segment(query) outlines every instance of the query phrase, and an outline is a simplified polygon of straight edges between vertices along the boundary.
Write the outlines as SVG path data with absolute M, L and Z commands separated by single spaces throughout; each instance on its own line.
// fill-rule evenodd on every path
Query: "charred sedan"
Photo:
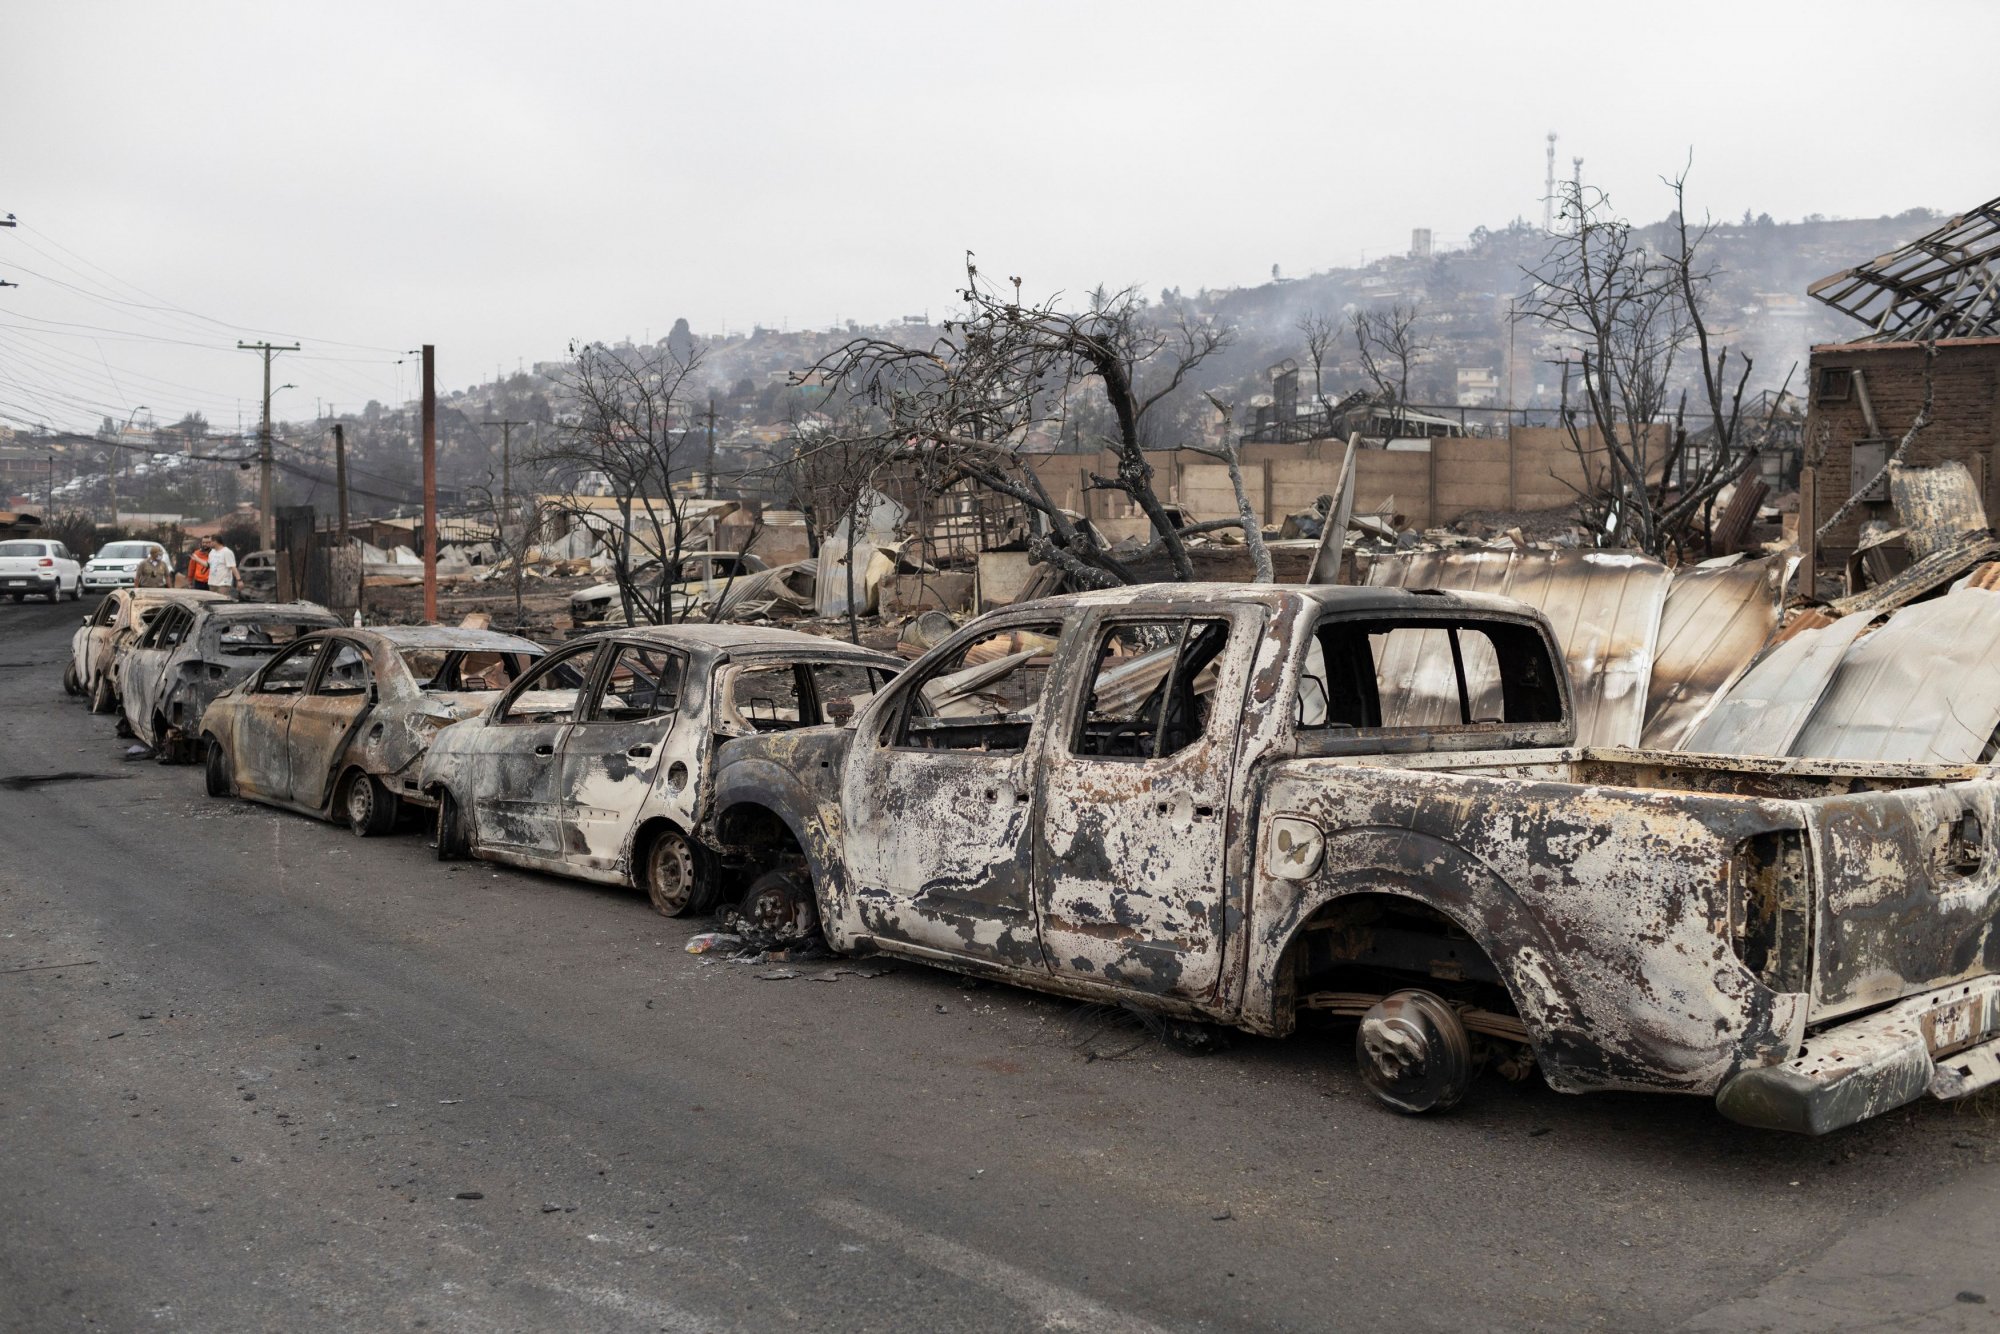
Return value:
M 94 713 L 109 714 L 117 705 L 115 666 L 163 607 L 173 602 L 195 603 L 223 599 L 223 595 L 196 590 L 119 588 L 103 599 L 72 637 L 70 661 L 65 670 L 64 687 L 69 694 L 86 696 Z
M 359 836 L 380 835 L 393 829 L 404 802 L 428 805 L 417 780 L 422 757 L 440 728 L 478 714 L 545 652 L 530 640 L 491 631 L 431 626 L 321 631 L 303 637 L 271 659 L 256 674 L 212 701 L 201 721 L 200 738 L 210 796 L 235 795 L 345 823 Z
M 133 735 L 154 749 L 163 763 L 192 761 L 200 722 L 208 703 L 295 640 L 317 629 L 339 626 L 339 618 L 323 607 L 308 603 L 246 605 L 227 601 L 197 602 L 179 598 L 158 614 L 115 669 L 126 723 Z
M 889 655 L 791 631 L 704 625 L 636 628 L 586 637 L 545 658 L 477 720 L 456 724 L 440 733 L 425 758 L 421 788 L 437 801 L 437 851 L 440 858 L 471 855 L 596 881 L 643 886 L 658 911 L 673 916 L 712 907 L 720 885 L 710 856 L 694 837 L 711 801 L 713 760 L 718 745 L 732 738 L 846 721 L 903 666 Z

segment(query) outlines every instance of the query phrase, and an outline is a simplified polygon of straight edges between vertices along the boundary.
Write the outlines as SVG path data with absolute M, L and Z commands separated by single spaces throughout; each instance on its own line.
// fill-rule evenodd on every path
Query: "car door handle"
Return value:
M 553 754 L 553 745 L 549 743 L 544 743 L 536 746 L 533 753 L 538 756 L 549 756 Z
M 652 756 L 653 748 L 649 745 L 642 745 L 631 746 L 626 753 L 631 758 L 646 758 Z

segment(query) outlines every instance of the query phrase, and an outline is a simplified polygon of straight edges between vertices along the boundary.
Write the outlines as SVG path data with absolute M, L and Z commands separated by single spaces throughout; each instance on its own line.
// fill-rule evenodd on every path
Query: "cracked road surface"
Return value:
M 1194 1056 L 1071 1005 L 908 965 L 871 977 L 844 961 L 745 966 L 683 951 L 703 923 L 658 918 L 640 895 L 478 864 L 437 865 L 417 832 L 371 841 L 300 817 L 203 796 L 199 769 L 125 763 L 110 724 L 59 693 L 75 606 L 6 605 L 0 625 L 0 1327 L 223 1330 L 1243 1329 L 2000 1329 L 2000 1105 L 1916 1105 L 1819 1142 L 1760 1133 L 1723 1121 L 1704 1101 L 1635 1096 L 1569 1098 L 1487 1077 L 1451 1116 L 1406 1120 L 1371 1103 L 1354 1072 L 1351 1029 Z

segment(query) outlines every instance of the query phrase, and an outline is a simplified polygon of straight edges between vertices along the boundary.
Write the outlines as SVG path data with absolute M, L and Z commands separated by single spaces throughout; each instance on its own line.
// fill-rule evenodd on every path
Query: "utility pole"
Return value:
M 274 345 L 267 342 L 253 343 L 238 341 L 239 350 L 259 351 L 263 365 L 263 385 L 259 456 L 260 470 L 259 504 L 260 514 L 260 550 L 275 551 L 275 523 L 272 470 L 273 460 L 271 409 L 271 367 L 273 358 L 278 352 L 300 350 L 298 345 Z
M 135 418 L 138 411 L 147 410 L 147 405 L 137 405 L 115 435 L 110 456 L 111 465 L 109 479 L 110 527 L 115 540 L 117 534 L 118 516 L 117 480 L 122 460 L 123 436 Z
M 715 432 L 716 412 L 714 399 L 711 394 L 706 412 L 707 432 L 707 456 L 704 491 L 706 498 L 714 499 L 716 494 L 715 473 L 716 464 L 715 443 Z
M 338 527 L 338 541 L 343 551 L 349 539 L 349 506 L 345 458 L 344 425 L 336 421 L 332 427 L 335 448 Z
M 424 609 L 426 621 L 435 623 L 437 619 L 437 565 L 438 543 L 436 482 L 436 405 L 434 345 L 424 344 L 421 350 L 423 522 L 424 526 Z
M 500 426 L 503 431 L 503 476 L 502 515 L 511 512 L 511 427 L 531 424 L 527 421 L 511 420 L 489 420 L 481 422 L 487 426 Z

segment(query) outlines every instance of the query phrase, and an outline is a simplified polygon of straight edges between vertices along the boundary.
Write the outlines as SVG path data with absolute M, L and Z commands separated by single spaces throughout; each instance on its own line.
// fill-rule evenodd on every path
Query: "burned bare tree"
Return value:
M 1312 371 L 1315 399 L 1325 420 L 1324 432 L 1334 431 L 1337 403 L 1327 393 L 1326 375 L 1337 354 L 1348 326 L 1333 316 L 1317 311 L 1309 311 L 1301 318 L 1296 326 L 1304 338 L 1308 360 Z
M 1411 369 L 1430 344 L 1417 330 L 1421 309 L 1417 302 L 1406 305 L 1395 303 L 1375 311 L 1355 311 L 1350 317 L 1349 326 L 1363 372 L 1380 396 L 1399 411 L 1410 402 Z
M 471 511 L 492 525 L 494 532 L 493 547 L 508 566 L 513 604 L 513 626 L 518 632 L 524 623 L 525 568 L 529 554 L 541 541 L 543 517 L 533 498 L 512 493 L 489 472 L 482 482 L 470 484 L 465 490 Z
M 626 624 L 668 624 L 677 616 L 671 592 L 689 536 L 689 496 L 674 489 L 675 474 L 688 474 L 698 460 L 684 412 L 692 379 L 701 362 L 700 348 L 677 351 L 672 346 L 611 349 L 600 343 L 571 344 L 571 364 L 560 381 L 570 409 L 532 458 L 556 493 L 554 509 L 591 532 L 611 562 Z
M 1233 421 L 1233 405 L 1226 403 L 1211 393 L 1204 394 L 1221 418 L 1221 445 L 1215 448 L 1198 445 L 1189 446 L 1193 451 L 1220 460 L 1226 467 L 1238 505 L 1238 523 L 1247 549 L 1252 559 L 1255 583 L 1270 583 L 1275 581 L 1274 569 L 1268 547 L 1264 540 L 1261 523 L 1249 499 L 1242 473 L 1239 440 Z
M 1034 559 L 1054 564 L 1082 586 L 1136 583 L 1135 560 L 1164 552 L 1177 579 L 1194 578 L 1185 536 L 1239 524 L 1238 517 L 1180 528 L 1155 488 L 1153 467 L 1144 455 L 1152 417 L 1161 413 L 1203 362 L 1229 343 L 1231 334 L 1179 312 L 1166 325 L 1151 323 L 1133 290 L 1093 292 L 1083 311 L 1063 310 L 1054 299 L 1035 304 L 1023 302 L 1018 278 L 1003 292 L 984 279 L 968 255 L 963 315 L 946 322 L 944 334 L 929 346 L 912 347 L 876 337 L 853 339 L 804 374 L 827 388 L 828 403 L 858 408 L 859 437 L 844 430 L 813 448 L 866 443 L 882 461 L 911 465 L 934 495 L 967 478 L 1020 502 L 1041 517 L 1045 528 L 1030 547 Z M 1031 437 L 1063 438 L 1090 395 L 1101 395 L 1109 407 L 1109 429 L 1095 433 L 1117 458 L 1110 475 L 1090 474 L 1090 487 L 1124 494 L 1151 522 L 1158 537 L 1140 553 L 1114 554 L 1095 530 L 1061 510 L 1022 457 Z
M 1744 399 L 1754 364 L 1750 357 L 1715 340 L 1707 301 L 1714 272 L 1703 252 L 1712 228 L 1686 219 L 1686 171 L 1665 181 L 1675 200 L 1664 243 L 1656 252 L 1641 243 L 1628 222 L 1614 213 L 1604 192 L 1574 180 L 1558 186 L 1565 229 L 1556 234 L 1539 266 L 1526 271 L 1534 287 L 1521 314 L 1569 337 L 1578 355 L 1562 364 L 1562 420 L 1590 485 L 1578 493 L 1582 517 L 1598 538 L 1664 557 L 1692 549 L 1700 521 L 1717 495 L 1756 465 L 1771 423 L 1744 414 Z M 1698 433 L 1688 430 L 1685 379 L 1693 379 L 1710 424 Z
M 845 532 L 837 557 L 842 564 L 849 641 L 859 644 L 859 605 L 863 589 L 858 588 L 855 557 L 869 499 L 877 493 L 877 481 L 890 459 L 872 427 L 870 414 L 852 407 L 839 418 L 818 417 L 796 424 L 776 467 L 808 521 L 821 579 L 828 577 L 830 553 L 815 526 L 824 522 L 826 534 Z

